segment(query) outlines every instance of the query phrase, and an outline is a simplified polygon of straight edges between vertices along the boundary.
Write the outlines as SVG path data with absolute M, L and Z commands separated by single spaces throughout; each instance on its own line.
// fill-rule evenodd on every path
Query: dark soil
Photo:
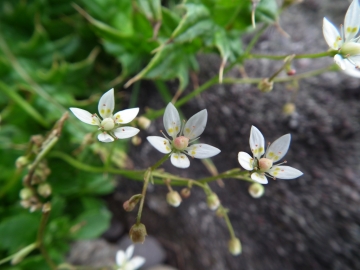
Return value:
M 255 270 L 304 269 L 360 269 L 360 183 L 359 179 L 360 145 L 359 135 L 360 103 L 360 80 L 339 73 L 331 72 L 320 76 L 300 81 L 298 93 L 292 92 L 286 84 L 276 84 L 272 92 L 265 94 L 252 85 L 216 85 L 182 107 L 181 111 L 188 118 L 205 107 L 208 111 L 208 123 L 200 141 L 219 148 L 223 151 L 212 159 L 220 172 L 233 168 L 240 168 L 237 158 L 238 151 L 250 152 L 248 141 L 251 125 L 259 127 L 267 142 L 272 142 L 283 134 L 292 133 L 292 142 L 286 158 L 289 165 L 301 170 L 305 174 L 297 180 L 282 180 L 270 181 L 262 198 L 254 200 L 248 193 L 248 183 L 233 179 L 225 179 L 225 187 L 221 188 L 215 183 L 211 184 L 224 205 L 230 209 L 230 217 L 237 235 L 242 240 L 243 254 L 237 257 L 230 255 L 227 248 L 229 237 L 224 221 L 207 208 L 202 190 L 194 188 L 191 197 L 184 201 L 179 208 L 172 208 L 165 203 L 166 188 L 160 186 L 150 187 L 142 220 L 150 234 L 158 238 L 168 252 L 168 262 L 182 270 L 204 269 L 211 270 L 238 269 Z M 254 52 L 270 54 L 310 53 L 328 50 L 321 31 L 323 15 L 338 24 L 342 22 L 348 6 L 347 1 L 331 1 L 309 0 L 285 12 L 281 17 L 280 23 L 284 30 L 291 35 L 291 40 L 285 37 L 273 26 L 264 34 Z M 133 194 L 141 192 L 142 184 L 121 178 L 116 194 L 108 199 L 110 207 L 115 213 L 114 219 L 123 223 L 127 230 L 134 223 L 135 213 L 127 214 L 118 207 Z M 163 156 L 144 139 L 149 135 L 159 135 L 158 130 L 163 128 L 162 119 L 152 122 L 151 130 L 142 133 L 144 143 L 129 151 L 136 168 L 141 169 L 152 164 Z M 252 60 L 244 66 L 249 77 L 270 76 L 281 63 L 267 60 Z M 200 161 L 193 159 L 189 169 L 183 170 L 174 168 L 169 161 L 163 166 L 169 172 L 196 179 L 210 175 Z M 140 107 L 162 108 L 166 105 L 150 83 L 143 83 Z M 198 80 L 203 83 L 217 73 L 220 60 L 213 55 L 200 56 L 201 70 Z M 332 59 L 296 60 L 293 65 L 299 73 L 333 64 Z M 292 100 L 296 105 L 296 113 L 286 117 L 282 112 L 283 105 Z M 232 70 L 231 77 L 242 77 L 237 70 Z M 176 83 L 170 85 L 175 93 Z M 249 37 L 244 40 L 245 45 L 249 41 Z

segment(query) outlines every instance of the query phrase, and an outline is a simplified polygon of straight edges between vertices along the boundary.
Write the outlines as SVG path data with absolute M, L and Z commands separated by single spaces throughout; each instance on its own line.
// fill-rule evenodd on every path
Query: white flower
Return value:
M 113 115 L 114 107 L 114 90 L 113 88 L 108 91 L 100 98 L 98 106 L 98 110 L 100 115 L 102 119 L 96 114 L 92 114 L 85 110 L 77 108 L 70 108 L 73 114 L 81 121 L 88 124 L 98 126 L 102 132 L 98 136 L 98 140 L 102 142 L 112 142 L 116 139 L 124 139 L 129 138 L 135 135 L 139 132 L 139 129 L 127 126 L 121 126 L 122 124 L 126 124 L 132 121 L 137 115 L 139 111 L 139 108 L 128 109 L 120 111 Z
M 252 126 L 249 141 L 251 150 L 253 154 L 253 157 L 244 152 L 239 152 L 238 157 L 238 161 L 243 168 L 249 171 L 254 171 L 251 175 L 251 179 L 262 184 L 267 184 L 268 182 L 266 175 L 273 178 L 288 179 L 293 179 L 302 175 L 302 172 L 290 166 L 282 166 L 281 164 L 273 165 L 273 163 L 277 162 L 284 157 L 288 150 L 291 138 L 290 134 L 283 135 L 271 144 L 265 154 L 265 141 L 261 132 L 254 126 Z
M 167 138 L 164 133 L 165 138 L 157 136 L 150 136 L 146 138 L 157 150 L 165 154 L 171 153 L 171 162 L 175 167 L 182 168 L 186 168 L 190 166 L 190 162 L 186 154 L 192 157 L 201 159 L 205 158 L 209 158 L 218 154 L 220 150 L 207 144 L 193 144 L 188 146 L 200 137 L 204 130 L 207 122 L 207 110 L 205 109 L 192 116 L 185 124 L 182 128 L 179 113 L 173 104 L 169 103 L 165 110 L 163 120 L 164 126 L 168 135 L 172 137 L 172 140 Z
M 356 37 L 358 33 L 360 24 L 360 6 L 358 0 L 353 0 L 347 11 L 344 22 L 344 26 L 341 26 L 340 33 L 334 25 L 325 18 L 323 20 L 323 34 L 328 45 L 332 49 L 338 52 L 334 57 L 334 60 L 338 66 L 348 74 L 348 75 L 356 77 L 360 77 L 360 71 L 356 69 L 360 68 L 360 45 L 359 40 L 360 36 Z
M 145 262 L 145 258 L 138 256 L 131 258 L 133 254 L 134 250 L 134 245 L 130 245 L 126 250 L 125 253 L 123 250 L 119 250 L 116 255 L 116 262 L 118 266 L 117 270 L 135 270 L 142 266 Z

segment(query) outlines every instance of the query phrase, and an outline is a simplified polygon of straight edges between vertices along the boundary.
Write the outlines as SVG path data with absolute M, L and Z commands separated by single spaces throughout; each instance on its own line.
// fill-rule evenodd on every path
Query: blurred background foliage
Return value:
M 41 215 L 39 211 L 31 212 L 20 205 L 19 193 L 22 188 L 22 179 L 26 171 L 15 167 L 17 157 L 26 155 L 30 138 L 38 133 L 46 136 L 51 127 L 69 107 L 80 107 L 95 113 L 99 97 L 111 87 L 121 88 L 127 81 L 127 86 L 141 79 L 164 81 L 175 79 L 179 80 L 179 91 L 183 90 L 189 83 L 189 73 L 199 69 L 196 57 L 198 53 L 218 53 L 225 63 L 241 63 L 245 57 L 241 39 L 243 34 L 253 30 L 251 22 L 252 1 L 214 0 L 163 1 L 157 0 L 2 0 L 0 4 L 0 98 L 1 117 L 0 138 L 0 201 L 0 259 L 9 256 L 35 241 Z M 55 263 L 64 262 L 69 241 L 99 237 L 108 227 L 111 216 L 100 196 L 112 193 L 115 183 L 110 174 L 84 172 L 73 167 L 63 160 L 49 158 L 43 165 L 50 173 L 40 180 L 51 185 L 52 195 L 43 199 L 52 203 L 52 209 L 44 239 L 45 245 Z M 107 144 L 84 144 L 85 139 L 92 141 L 92 137 L 84 136 L 94 130 L 71 117 L 63 128 L 61 138 L 52 151 L 74 157 L 83 163 L 101 167 L 107 166 L 115 160 L 114 166 L 125 168 L 127 142 L 117 141 L 115 150 Z M 256 23 L 273 23 L 277 21 L 278 11 L 275 0 L 261 0 L 256 7 Z M 40 253 L 34 251 L 17 266 L 1 265 L 2 269 L 48 269 Z M 126 101 L 117 94 L 116 111 L 127 107 Z M 138 95 L 147 90 L 140 90 L 129 95 Z M 130 106 L 136 106 L 136 100 Z M 29 158 L 34 159 L 33 153 Z

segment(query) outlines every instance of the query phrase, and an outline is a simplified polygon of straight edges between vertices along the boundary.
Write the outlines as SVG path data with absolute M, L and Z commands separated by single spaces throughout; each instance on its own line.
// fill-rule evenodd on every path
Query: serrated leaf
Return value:
M 174 39 L 191 28 L 195 28 L 197 24 L 210 16 L 210 13 L 206 6 L 200 4 L 196 4 L 188 3 L 189 4 L 185 4 L 186 12 L 185 16 L 182 19 L 180 23 L 176 29 L 174 31 L 171 36 L 171 39 Z

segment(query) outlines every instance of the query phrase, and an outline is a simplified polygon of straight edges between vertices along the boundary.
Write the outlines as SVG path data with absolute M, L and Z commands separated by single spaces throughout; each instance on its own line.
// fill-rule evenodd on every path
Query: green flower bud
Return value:
M 51 186 L 47 183 L 43 183 L 38 186 L 37 191 L 39 195 L 45 198 L 51 195 L 52 191 Z
M 183 188 L 180 193 L 182 198 L 186 199 L 186 198 L 190 197 L 191 193 L 191 192 L 190 188 Z
M 19 195 L 22 200 L 26 200 L 30 199 L 33 195 L 33 193 L 31 189 L 29 188 L 23 188 L 22 190 L 21 188 Z
M 132 144 L 136 146 L 140 145 L 142 141 L 140 137 L 138 136 L 133 136 L 131 140 Z
M 176 191 L 171 191 L 167 193 L 166 199 L 168 203 L 169 204 L 174 207 L 178 207 L 180 204 L 182 200 L 179 193 Z
M 138 119 L 138 126 L 142 129 L 146 130 L 150 126 L 151 122 L 152 121 L 147 118 L 143 116 L 140 116 Z
M 259 183 L 254 183 L 250 185 L 249 190 L 250 195 L 254 198 L 259 198 L 263 195 L 265 190 L 263 185 Z
M 212 210 L 216 210 L 220 205 L 220 201 L 218 197 L 215 193 L 211 193 L 211 194 L 207 196 L 207 204 L 209 208 L 210 209 Z
M 132 211 L 138 203 L 142 197 L 141 193 L 136 195 L 132 196 L 129 200 L 125 201 L 123 205 L 124 210 L 128 212 Z
M 270 92 L 273 88 L 273 82 L 268 79 L 269 78 L 266 78 L 262 79 L 258 85 L 258 89 L 261 91 L 267 93 L 265 92 Z
M 239 239 L 237 238 L 233 238 L 229 240 L 228 245 L 229 251 L 232 255 L 236 256 L 240 254 L 241 254 L 242 250 L 242 247 Z
M 141 223 L 137 224 L 134 224 L 131 228 L 129 234 L 129 236 L 133 243 L 143 243 L 145 240 L 146 235 L 147 237 L 147 233 L 145 225 Z
M 293 103 L 289 103 L 291 102 L 287 103 L 283 106 L 283 113 L 286 115 L 291 115 L 295 112 L 296 108 L 295 104 Z
M 23 156 L 19 156 L 21 157 L 18 157 L 15 163 L 16 167 L 16 168 L 20 169 L 23 168 L 30 163 L 30 161 L 27 157 Z

